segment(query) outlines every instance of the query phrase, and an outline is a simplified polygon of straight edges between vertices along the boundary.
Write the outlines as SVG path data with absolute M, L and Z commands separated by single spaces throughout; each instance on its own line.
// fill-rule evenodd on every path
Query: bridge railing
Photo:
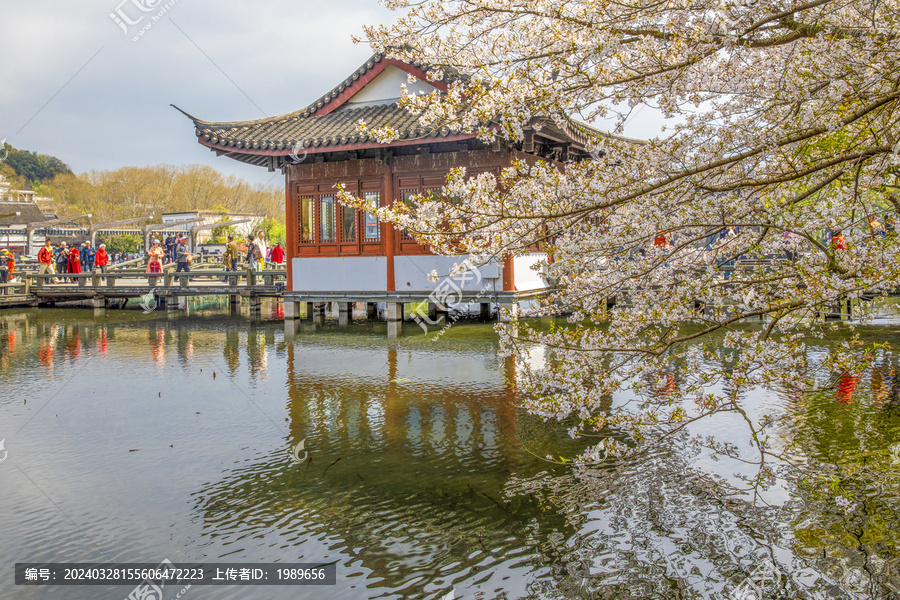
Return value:
M 114 270 L 116 271 L 129 269 L 130 267 L 134 267 L 138 265 L 146 265 L 147 260 L 146 256 L 118 263 L 112 264 L 108 266 L 108 270 Z
M 25 276 L 19 281 L 10 283 L 0 284 L 0 295 L 28 295 L 30 292 L 30 281 Z
M 136 285 L 146 285 L 152 288 L 177 286 L 181 288 L 199 287 L 190 283 L 221 283 L 231 287 L 241 287 L 274 286 L 277 281 L 286 281 L 287 271 L 272 269 L 261 271 L 248 270 L 232 271 L 221 269 L 206 269 L 188 272 L 176 272 L 169 270 L 159 273 L 148 273 L 143 271 L 131 270 L 108 271 L 103 273 L 96 269 L 91 272 L 75 274 L 26 274 L 23 282 L 12 285 L 24 286 L 27 291 L 46 288 L 66 289 L 71 288 L 116 289 L 118 282 L 137 281 Z M 65 283 L 56 283 L 52 280 L 62 278 L 71 280 Z

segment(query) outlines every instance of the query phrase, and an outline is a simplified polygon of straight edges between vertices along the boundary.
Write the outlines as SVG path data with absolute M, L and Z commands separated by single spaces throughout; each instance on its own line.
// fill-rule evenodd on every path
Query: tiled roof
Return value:
M 316 111 L 323 107 L 352 85 L 363 76 L 386 58 L 383 54 L 375 54 L 352 74 L 330 91 L 304 109 L 292 114 L 300 116 L 310 116 Z M 461 76 L 455 70 L 445 70 L 444 82 L 448 82 Z M 420 62 L 416 61 L 407 64 L 427 72 L 431 66 Z
M 197 136 L 216 146 L 240 149 L 269 150 L 290 152 L 295 148 L 338 146 L 350 143 L 377 142 L 368 135 L 357 131 L 357 123 L 362 119 L 369 128 L 391 127 L 398 131 L 400 139 L 444 137 L 453 133 L 448 127 L 437 131 L 422 127 L 414 114 L 396 104 L 355 108 L 344 108 L 323 116 L 305 116 L 301 113 L 294 113 L 282 117 L 237 123 L 210 123 L 195 119 Z
M 613 139 L 639 145 L 647 144 L 646 140 L 631 138 L 599 130 L 587 124 L 566 116 L 565 118 L 566 122 L 563 131 L 574 140 L 587 148 L 598 143 L 605 139 Z
M 43 214 L 41 210 L 36 204 L 29 202 L 5 201 L 0 201 L 0 215 L 18 212 L 22 214 L 5 217 L 0 220 L 0 226 L 21 225 L 48 220 Z
M 447 127 L 436 130 L 422 127 L 415 115 L 397 103 L 356 108 L 343 105 L 335 110 L 333 103 L 327 114 L 315 114 L 332 102 L 385 59 L 383 55 L 374 55 L 351 75 L 330 91 L 304 109 L 284 115 L 248 121 L 220 122 L 204 121 L 172 105 L 194 122 L 196 135 L 202 143 L 226 153 L 233 158 L 262 165 L 260 154 L 288 156 L 302 149 L 311 148 L 326 152 L 349 144 L 378 145 L 377 140 L 357 131 L 357 123 L 364 120 L 368 128 L 390 127 L 397 131 L 399 140 L 431 139 L 445 137 L 460 133 Z M 555 125 L 548 119 L 538 119 L 541 123 L 556 128 L 572 141 L 586 149 L 604 138 L 613 138 L 636 143 L 644 142 L 603 132 L 566 116 L 563 126 Z M 463 76 L 453 71 L 447 71 L 444 82 Z M 426 72 L 429 66 L 413 62 L 411 66 Z

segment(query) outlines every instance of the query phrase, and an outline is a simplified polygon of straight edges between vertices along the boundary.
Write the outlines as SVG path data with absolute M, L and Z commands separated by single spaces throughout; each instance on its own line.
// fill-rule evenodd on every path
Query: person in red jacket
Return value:
M 104 273 L 106 272 L 106 268 L 109 262 L 109 258 L 105 248 L 105 244 L 100 244 L 95 256 L 94 265 L 95 267 L 99 267 L 101 272 Z
M 279 242 L 271 251 L 271 258 L 272 262 L 276 264 L 281 265 L 284 259 L 285 253 Z
M 69 273 L 74 274 L 81 274 L 81 265 L 79 247 L 73 246 L 67 251 Z
M 45 239 L 45 245 L 38 251 L 38 260 L 40 264 L 39 274 L 55 274 L 54 259 L 51 239 Z

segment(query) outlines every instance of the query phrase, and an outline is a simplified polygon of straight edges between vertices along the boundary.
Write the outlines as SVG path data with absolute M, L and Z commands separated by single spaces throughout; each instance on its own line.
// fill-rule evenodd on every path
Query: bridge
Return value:
M 58 303 L 73 302 L 90 302 L 95 309 L 105 309 L 112 300 L 125 300 L 139 298 L 153 298 L 157 306 L 172 309 L 178 306 L 179 299 L 194 296 L 230 296 L 232 306 L 238 305 L 244 297 L 252 309 L 259 309 L 263 297 L 279 298 L 283 295 L 287 273 L 285 269 L 251 270 L 244 265 L 236 271 L 226 270 L 211 257 L 198 257 L 192 265 L 192 271 L 176 273 L 174 263 L 165 265 L 161 273 L 145 272 L 146 257 L 110 266 L 104 274 L 99 269 L 79 274 L 38 274 L 38 265 L 17 265 L 13 275 L 20 275 L 19 281 L 0 285 L 0 307 L 19 307 L 52 306 Z

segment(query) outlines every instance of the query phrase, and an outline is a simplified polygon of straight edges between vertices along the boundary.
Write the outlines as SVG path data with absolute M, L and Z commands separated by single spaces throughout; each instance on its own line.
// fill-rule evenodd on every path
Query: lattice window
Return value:
M 319 201 L 320 235 L 320 242 L 325 243 L 332 243 L 336 241 L 335 220 L 335 200 L 334 196 L 326 195 L 328 196 L 320 196 Z
M 309 196 L 299 197 L 299 240 L 300 244 L 311 244 L 315 243 L 315 203 L 313 197 Z
M 414 210 L 413 197 L 420 194 L 420 189 L 404 189 L 400 191 L 401 197 L 401 201 L 405 204 L 412 210 Z M 405 228 L 400 233 L 400 237 L 401 241 L 414 241 L 414 239 Z
M 378 218 L 373 212 L 366 212 L 364 215 L 364 226 L 365 236 L 364 241 L 369 242 L 380 241 L 380 230 Z M 367 204 L 374 209 L 380 207 L 380 192 L 363 192 L 363 198 Z
M 352 206 L 341 205 L 341 242 L 355 242 L 357 239 L 357 212 Z

